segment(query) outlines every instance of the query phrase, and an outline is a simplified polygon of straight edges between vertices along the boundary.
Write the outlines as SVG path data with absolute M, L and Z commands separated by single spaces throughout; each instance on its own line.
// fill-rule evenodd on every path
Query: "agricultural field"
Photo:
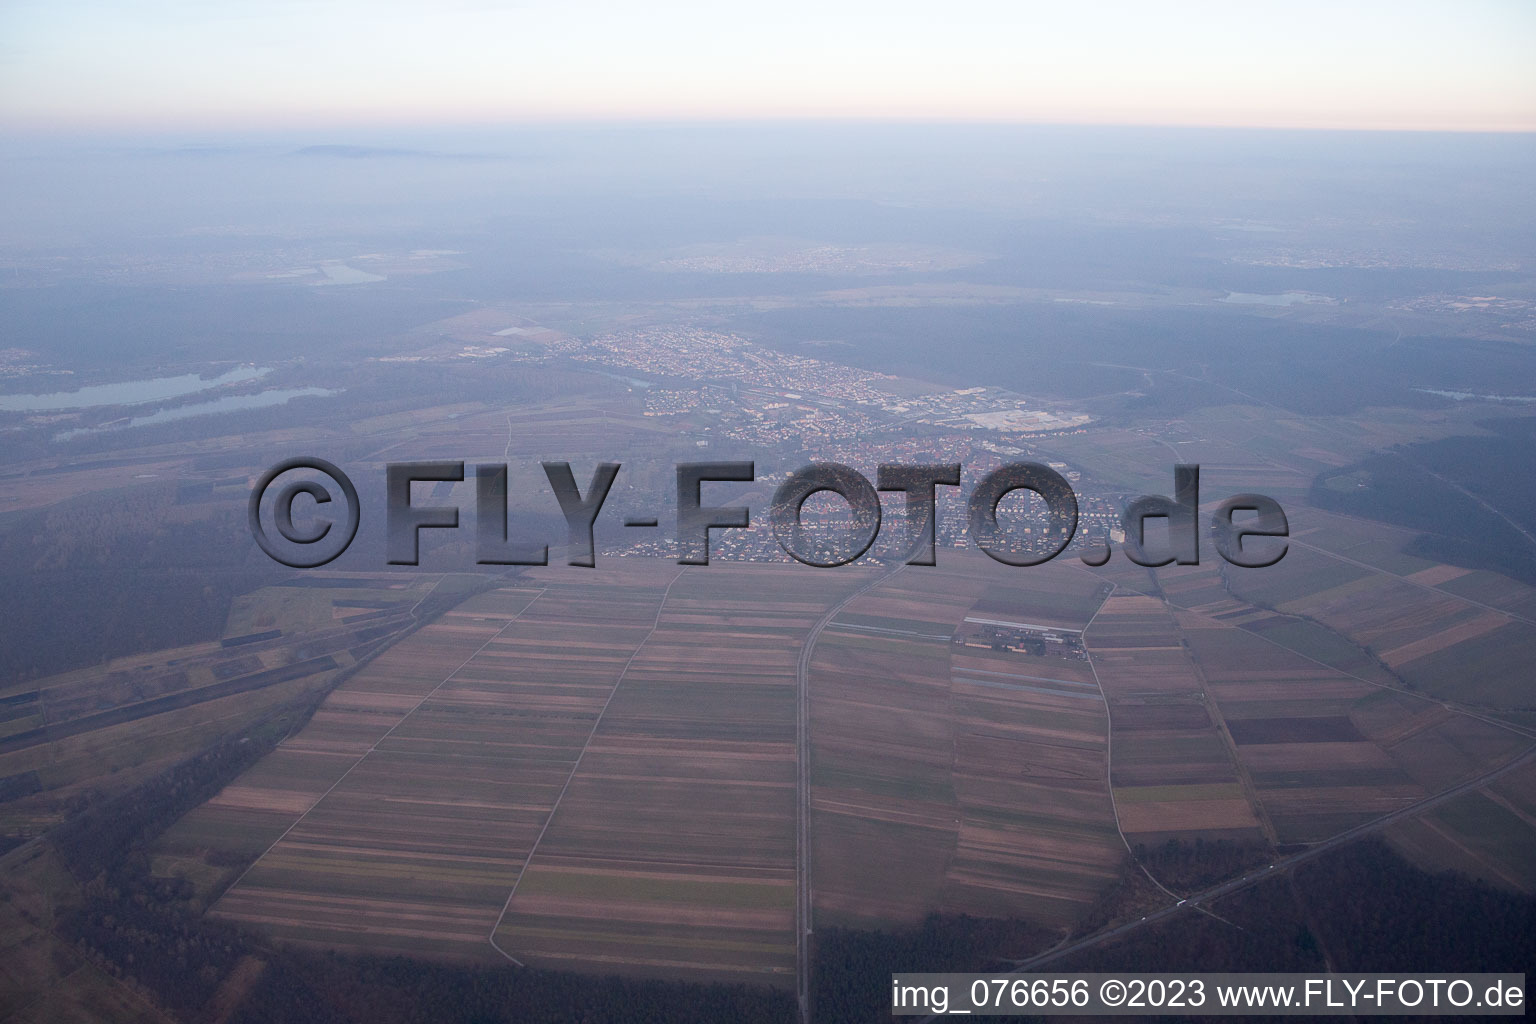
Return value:
M 1389 843 L 1411 861 L 1430 871 L 1456 870 L 1499 887 L 1527 893 L 1536 892 L 1536 770 L 1529 766 L 1493 782 L 1482 791 L 1466 794 L 1412 820 L 1392 826 L 1385 835 Z
M 1408 688 L 1382 661 L 1317 622 L 1255 608 L 1217 592 L 1208 581 L 1220 571 L 1213 567 L 1187 567 L 1169 572 L 1165 587 L 1191 656 L 1206 681 L 1214 713 L 1219 716 L 1260 811 L 1272 826 L 1274 840 L 1282 844 L 1315 841 L 1439 792 L 1518 754 L 1530 740 L 1498 722 L 1457 712 Z
M 830 601 L 863 576 L 824 573 L 797 566 L 666 570 L 667 586 L 642 645 L 622 668 L 619 684 L 573 766 L 568 787 L 509 896 L 495 932 L 496 945 L 521 961 L 553 967 L 595 963 L 614 971 L 663 969 L 697 977 L 749 978 L 785 984 L 793 978 L 795 948 L 796 664 L 801 642 Z
M 409 580 L 351 574 L 304 580 L 330 586 L 276 586 L 256 591 L 236 601 L 222 640 L 116 659 L 104 665 L 0 688 L 0 831 L 26 837 L 60 820 L 70 800 L 87 788 L 97 793 L 117 791 L 206 746 L 217 737 L 307 695 L 316 695 L 415 625 L 417 607 L 442 580 L 437 575 Z
M 1207 691 L 1206 681 L 1190 658 L 1183 635 L 1166 603 L 1149 596 L 1119 592 L 1107 599 L 1084 636 L 1097 677 L 1109 703 L 1113 750 L 1111 780 L 1121 829 L 1130 842 L 1152 845 L 1169 840 L 1262 839 L 1262 826 L 1248 786 Z
M 934 911 L 992 916 L 1011 913 L 1060 927 L 1076 919 L 1119 872 L 1125 855 L 1105 788 L 1104 704 L 1087 662 L 960 644 L 959 627 L 967 618 L 1051 625 L 1078 632 L 1092 619 L 1106 589 L 1092 576 L 1063 563 L 1009 573 L 982 557 L 946 554 L 939 568 L 907 571 L 843 609 L 818 642 L 811 674 L 812 875 L 818 921 L 866 926 L 911 923 Z
M 291 941 L 344 948 L 425 952 L 466 960 L 508 956 L 527 962 L 564 963 L 573 957 L 612 968 L 728 964 L 724 972 L 781 977 L 792 965 L 795 665 L 799 641 L 824 606 L 815 585 L 832 594 L 851 578 L 754 566 L 751 601 L 731 569 L 713 568 L 683 575 L 677 565 L 629 559 L 589 578 L 549 569 L 471 600 L 396 646 L 335 691 L 308 727 L 165 835 L 157 871 L 205 879 L 210 892 L 229 885 L 211 912 L 257 925 Z M 210 869 L 260 855 L 233 884 Z M 719 671 L 721 651 L 730 651 L 731 672 Z
M 870 573 L 755 564 L 685 570 L 666 562 L 623 559 L 593 577 L 548 568 L 471 599 L 399 643 L 336 688 L 305 728 L 164 834 L 154 854 L 155 874 L 189 878 L 215 914 L 305 945 L 583 968 L 791 983 L 794 964 L 797 658 L 812 624 Z M 1118 876 L 1125 854 L 1105 787 L 1104 705 L 1087 661 L 960 645 L 953 639 L 966 615 L 1013 613 L 1080 631 L 1108 589 L 1092 575 L 1064 565 L 1053 579 L 1023 581 L 975 555 L 956 555 L 952 568 L 905 572 L 846 606 L 823 634 L 809 673 L 812 867 L 817 920 L 901 923 L 935 912 L 1026 913 L 1066 926 Z M 859 729 L 844 728 L 846 714 L 862 715 Z
M 1530 707 L 1536 700 L 1521 669 L 1536 657 L 1536 590 L 1496 574 L 1438 565 L 1397 553 L 1406 535 L 1382 527 L 1308 509 L 1285 559 L 1271 570 L 1229 572 L 1232 596 L 1295 619 L 1312 621 L 1352 643 L 1403 685 L 1474 706 Z
M 286 939 L 342 946 L 483 954 L 494 914 L 565 775 L 562 755 L 584 738 L 584 723 L 607 696 L 599 674 L 625 659 L 643 631 L 619 617 L 624 602 L 608 610 L 601 586 L 582 599 L 531 587 L 508 587 L 473 598 L 400 644 L 334 691 L 306 729 L 167 835 L 164 850 L 194 852 L 221 833 L 259 833 L 269 848 L 212 908 L 214 914 L 259 923 Z M 609 656 L 598 647 L 579 654 L 568 638 L 600 607 L 613 614 Z
M 619 973 L 793 984 L 797 864 L 808 856 L 814 924 L 882 928 L 913 924 L 934 913 L 1019 917 L 1062 932 L 1073 928 L 1122 876 L 1134 851 L 1174 839 L 1270 843 L 1283 849 L 1320 840 L 1471 779 L 1526 750 L 1528 736 L 1408 690 L 1384 660 L 1321 621 L 1254 605 L 1213 565 L 1147 571 L 1119 560 L 1093 571 L 1067 560 L 1025 569 L 1004 567 L 974 552 L 946 551 L 935 568 L 821 570 L 793 564 L 731 563 L 687 569 L 659 559 L 608 559 L 599 573 L 535 568 L 466 601 L 389 648 L 335 689 L 307 726 L 163 835 L 154 854 L 154 874 L 190 879 L 210 913 L 303 946 Z M 1394 827 L 1393 841 L 1424 865 L 1480 856 L 1484 873 L 1522 886 L 1526 776 L 1512 775 L 1479 799 L 1502 799 L 1506 826 L 1485 837 L 1457 831 L 1456 801 Z M 240 611 L 241 628 L 315 620 L 324 601 L 271 595 Z M 808 764 L 808 849 L 797 850 L 797 766 Z M 809 660 L 803 693 L 797 670 L 805 637 L 830 613 Z M 332 618 L 360 611 L 329 595 Z M 1381 572 L 1345 566 L 1369 582 Z

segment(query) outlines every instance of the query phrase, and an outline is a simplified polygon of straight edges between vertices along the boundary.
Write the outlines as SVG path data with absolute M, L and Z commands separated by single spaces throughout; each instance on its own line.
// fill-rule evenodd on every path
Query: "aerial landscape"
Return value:
M 1059 972 L 1528 973 L 1536 964 L 1536 79 L 1525 70 L 1527 125 L 1244 124 L 1195 118 L 565 117 L 385 124 L 363 118 L 91 128 L 38 101 L 7 100 L 0 164 L 0 947 L 0 1022 L 883 1021 L 897 972 Z M 798 472 L 830 463 L 880 485 L 872 508 L 832 491 L 793 492 Z M 1075 510 L 1066 528 L 1039 487 L 973 498 L 1020 462 L 1064 484 Z M 292 547 L 340 545 L 316 564 L 278 558 L 266 530 Z M 899 466 L 927 475 L 932 529 Z M 584 534 L 563 478 L 588 502 Z

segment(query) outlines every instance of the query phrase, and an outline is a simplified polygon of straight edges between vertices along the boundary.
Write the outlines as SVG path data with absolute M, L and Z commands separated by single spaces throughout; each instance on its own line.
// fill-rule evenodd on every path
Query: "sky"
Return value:
M 1026 0 L 779 0 L 773 3 L 441 0 L 429 4 L 388 0 L 0 0 L 0 126 L 36 130 L 324 127 L 345 124 L 457 124 L 637 120 L 836 119 L 1239 126 L 1296 128 L 1533 131 L 1536 124 L 1536 3 L 1531 0 L 1202 2 L 1037 3 Z

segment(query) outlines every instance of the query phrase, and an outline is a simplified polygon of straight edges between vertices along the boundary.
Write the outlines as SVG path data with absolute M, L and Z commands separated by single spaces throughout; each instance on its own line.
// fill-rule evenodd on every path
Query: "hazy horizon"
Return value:
M 937 15 L 923 5 L 856 2 L 778 5 L 772 13 L 723 20 L 710 5 L 687 2 L 659 6 L 460 3 L 429 9 L 408 4 L 196 5 L 162 0 L 121 5 L 27 3 L 0 12 L 0 122 L 11 128 L 261 128 L 404 122 L 447 124 L 804 119 L 1488 131 L 1536 131 L 1536 7 L 1502 0 L 1463 4 L 1262 4 L 1096 5 L 1065 11 L 1049 5 L 966 0 Z

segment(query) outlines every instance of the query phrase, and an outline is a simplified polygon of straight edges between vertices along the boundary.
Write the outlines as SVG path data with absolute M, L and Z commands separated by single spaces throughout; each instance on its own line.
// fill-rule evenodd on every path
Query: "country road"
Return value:
M 1012 961 L 1008 970 L 997 973 L 1009 975 L 1028 973 L 1069 956 L 1113 941 L 1184 911 L 1195 910 L 1201 906 L 1274 877 L 1288 869 L 1317 858 L 1344 845 L 1479 788 L 1536 761 L 1536 747 L 1531 747 L 1504 765 L 1386 815 L 1361 824 L 1297 854 L 1277 858 L 1273 863 L 1202 891 L 1136 920 L 1105 929 L 1023 960 Z M 921 1018 L 924 1023 L 939 1019 L 939 1014 Z
M 1272 864 L 1194 894 L 1175 904 L 1156 911 L 1138 920 L 1106 929 L 1024 960 L 1014 961 L 1010 973 L 1028 972 L 1075 953 L 1098 946 L 1183 911 L 1193 909 L 1259 883 L 1287 869 L 1317 858 L 1339 847 L 1479 788 L 1536 761 L 1536 747 L 1532 747 L 1505 764 L 1444 791 L 1352 828 L 1299 853 L 1277 858 Z
M 1006 973 L 1023 973 L 1114 940 L 1187 910 L 1196 910 L 1223 897 L 1262 882 L 1273 875 L 1319 857 L 1346 844 L 1477 789 L 1536 761 L 1536 745 L 1503 765 L 1378 818 L 1358 825 L 1298 853 L 1276 858 L 1272 864 L 1204 890 L 1133 921 L 1108 928 L 1023 960 L 1014 961 Z M 824 613 L 807 633 L 797 663 L 796 946 L 797 995 L 801 1024 L 811 1024 L 810 986 L 813 894 L 808 831 L 810 808 L 809 670 L 816 644 L 826 627 L 852 602 L 891 579 L 906 566 L 905 557 L 865 582 Z
M 802 646 L 797 663 L 797 774 L 796 855 L 796 972 L 799 1013 L 802 1024 L 809 1024 L 811 1017 L 810 1001 L 812 896 L 808 831 L 810 804 L 809 669 L 815 646 L 821 634 L 843 609 L 855 600 L 889 580 L 906 567 L 906 559 L 913 552 L 907 551 L 900 560 L 857 588 L 828 610 L 810 629 Z

